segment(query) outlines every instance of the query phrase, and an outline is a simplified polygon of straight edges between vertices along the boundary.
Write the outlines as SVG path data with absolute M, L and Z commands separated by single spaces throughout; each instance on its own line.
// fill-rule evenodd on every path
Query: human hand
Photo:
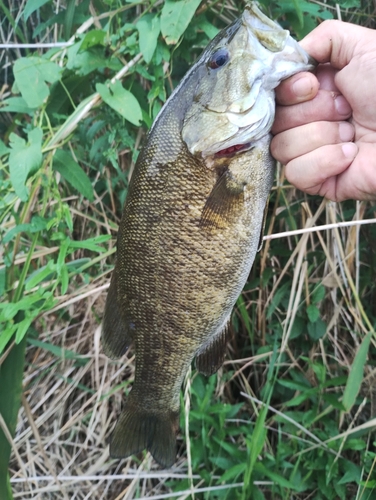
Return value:
M 309 73 L 300 73 L 282 82 L 276 90 L 277 105 L 276 116 L 272 131 L 275 135 L 271 144 L 272 155 L 286 165 L 286 178 L 298 188 L 311 194 L 318 194 L 334 201 L 349 199 L 367 200 L 376 199 L 376 31 L 339 21 L 325 21 L 301 41 L 302 47 L 320 63 L 316 71 L 316 76 Z

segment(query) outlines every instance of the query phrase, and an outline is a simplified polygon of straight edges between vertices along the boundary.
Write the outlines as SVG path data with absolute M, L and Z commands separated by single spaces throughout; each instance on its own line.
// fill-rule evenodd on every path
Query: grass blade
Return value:
M 342 403 L 347 412 L 351 409 L 354 404 L 360 389 L 363 378 L 363 373 L 372 334 L 370 331 L 364 338 L 355 356 L 350 372 L 345 389 Z
M 21 399 L 22 385 L 25 356 L 26 335 L 19 344 L 15 344 L 11 349 L 9 353 L 0 366 L 0 413 L 11 435 L 14 436 Z M 8 466 L 11 450 L 9 442 L 1 428 L 0 430 L 0 498 L 3 500 L 12 500 L 13 498 L 9 479 Z

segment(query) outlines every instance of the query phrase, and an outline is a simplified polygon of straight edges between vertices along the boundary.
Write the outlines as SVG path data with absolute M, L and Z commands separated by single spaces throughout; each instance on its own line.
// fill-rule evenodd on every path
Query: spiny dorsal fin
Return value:
M 196 367 L 198 371 L 206 376 L 209 376 L 217 372 L 220 367 L 222 366 L 225 356 L 230 327 L 230 321 L 229 319 L 225 326 L 218 335 L 213 338 L 203 349 L 201 349 L 196 357 Z
M 104 351 L 107 356 L 111 358 L 117 358 L 122 356 L 126 351 L 130 345 L 132 340 L 120 310 L 117 298 L 116 271 L 114 271 L 112 275 L 111 281 L 106 301 L 104 316 L 102 324 L 102 342 Z

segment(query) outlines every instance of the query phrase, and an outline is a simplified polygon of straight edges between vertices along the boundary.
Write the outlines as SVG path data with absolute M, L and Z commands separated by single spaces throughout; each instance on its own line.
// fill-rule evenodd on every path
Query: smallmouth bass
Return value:
M 136 355 L 136 367 L 134 384 L 111 438 L 110 453 L 112 457 L 126 457 L 147 448 L 159 464 L 167 468 L 175 462 L 176 435 L 179 425 L 179 397 L 181 385 L 193 358 L 199 371 L 208 376 L 216 372 L 223 362 L 232 309 L 246 281 L 262 239 L 264 214 L 274 175 L 274 161 L 269 152 L 270 132 L 275 113 L 274 89 L 282 80 L 302 70 L 313 69 L 314 62 L 282 28 L 263 14 L 252 2 L 240 18 L 223 30 L 213 39 L 170 97 L 155 120 L 139 157 L 131 180 L 118 235 L 117 260 L 111 281 L 104 314 L 102 338 L 105 354 L 114 358 L 121 356 L 133 341 Z

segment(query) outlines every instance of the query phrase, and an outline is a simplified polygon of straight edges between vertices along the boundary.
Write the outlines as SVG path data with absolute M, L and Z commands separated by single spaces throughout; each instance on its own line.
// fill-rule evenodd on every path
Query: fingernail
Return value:
M 312 87 L 311 83 L 310 78 L 306 77 L 303 77 L 294 82 L 292 88 L 296 96 L 302 98 L 309 96 L 312 92 Z
M 336 110 L 340 115 L 347 116 L 351 114 L 351 108 L 349 104 L 345 98 L 341 95 L 340 95 L 336 97 L 334 101 Z
M 351 158 L 354 159 L 357 154 L 358 151 L 358 147 L 356 145 L 356 144 L 350 142 L 342 145 L 342 150 L 344 154 L 347 158 Z
M 352 140 L 354 136 L 354 128 L 351 124 L 347 122 L 344 122 L 339 124 L 339 136 L 341 141 L 343 142 L 347 142 Z

